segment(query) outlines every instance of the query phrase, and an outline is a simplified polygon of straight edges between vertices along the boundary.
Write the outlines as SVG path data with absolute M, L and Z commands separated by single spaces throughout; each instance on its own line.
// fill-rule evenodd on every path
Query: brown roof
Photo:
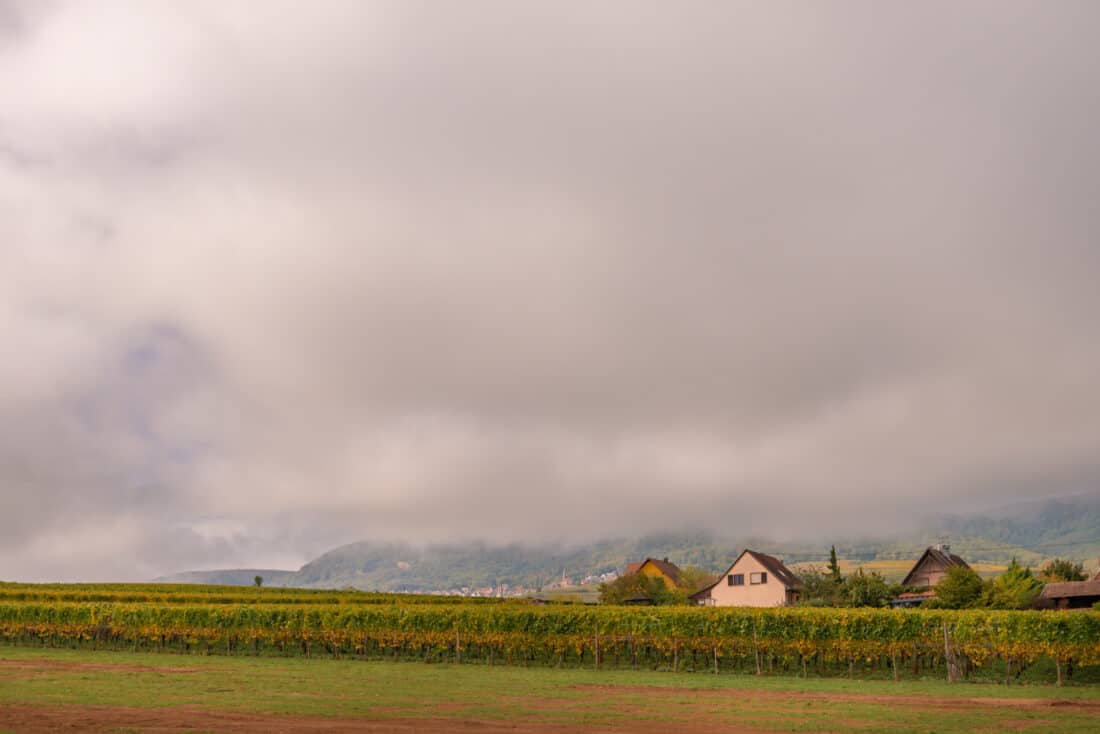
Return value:
M 938 548 L 934 546 L 929 546 L 914 564 L 902 583 L 903 586 L 911 586 L 910 579 L 927 557 L 941 567 L 945 569 L 956 566 L 966 568 L 970 566 L 959 556 L 951 553 L 947 550 Z
M 766 554 L 749 550 L 745 550 L 766 568 L 789 589 L 800 588 L 802 584 L 801 580 L 777 558 Z
M 680 582 L 680 570 L 676 565 L 671 563 L 666 559 L 661 560 L 649 558 L 645 561 L 652 563 L 658 568 L 678 586 Z
M 745 549 L 724 573 L 720 575 L 715 582 L 691 594 L 689 598 L 695 600 L 703 596 L 717 585 L 737 564 L 745 554 L 749 554 L 768 570 L 771 575 L 784 584 L 785 588 L 789 590 L 799 589 L 803 586 L 801 580 L 777 558 L 763 553 Z
M 635 563 L 628 563 L 624 575 L 630 575 L 638 572 L 646 563 L 650 563 L 657 567 L 663 574 L 673 581 L 678 586 L 680 583 L 680 569 L 674 564 L 665 559 L 657 559 L 647 557 L 644 561 Z
M 1100 596 L 1100 577 L 1090 581 L 1047 583 L 1040 595 L 1043 598 L 1060 598 L 1090 596 Z

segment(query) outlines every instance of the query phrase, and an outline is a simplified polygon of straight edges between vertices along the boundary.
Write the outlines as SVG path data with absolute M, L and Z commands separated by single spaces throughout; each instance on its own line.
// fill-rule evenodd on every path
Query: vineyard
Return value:
M 1054 660 L 1056 679 L 1100 664 L 1100 613 L 853 609 L 778 609 L 540 605 L 521 600 L 478 600 L 340 592 L 246 589 L 237 587 L 89 586 L 40 586 L 0 584 L 0 642 L 17 645 L 102 648 L 202 654 L 352 657 L 466 664 L 652 669 L 656 670 L 896 677 L 944 676 L 953 681 L 995 666 L 1006 681 L 1040 660 Z
M 431 595 L 307 589 L 271 588 L 180 584 L 28 584 L 0 582 L 0 603 L 12 601 L 61 602 L 102 602 L 156 604 L 267 604 L 291 605 L 392 604 L 404 603 L 427 604 L 478 604 L 529 603 L 525 600 Z

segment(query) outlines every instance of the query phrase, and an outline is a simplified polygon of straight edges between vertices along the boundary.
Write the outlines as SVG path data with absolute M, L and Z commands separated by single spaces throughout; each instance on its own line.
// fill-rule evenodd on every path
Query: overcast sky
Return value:
M 560 542 L 687 527 L 779 537 L 898 530 L 926 511 L 968 509 L 1100 488 L 1100 12 L 1097 2 L 453 2 L 71 2 L 0 0 L 0 579 L 141 579 L 188 568 L 297 565 L 344 541 L 376 539 Z

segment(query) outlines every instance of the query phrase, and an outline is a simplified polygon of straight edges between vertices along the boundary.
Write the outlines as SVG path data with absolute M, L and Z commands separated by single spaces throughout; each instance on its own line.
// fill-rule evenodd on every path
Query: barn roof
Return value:
M 927 558 L 944 569 L 952 567 L 958 567 L 969 568 L 969 565 L 961 557 L 950 552 L 946 546 L 929 546 L 915 563 L 901 584 L 907 587 L 911 585 L 911 578 L 924 562 Z
M 1087 596 L 1100 596 L 1100 577 L 1089 581 L 1067 582 L 1050 583 L 1045 585 L 1040 597 L 1050 599 Z

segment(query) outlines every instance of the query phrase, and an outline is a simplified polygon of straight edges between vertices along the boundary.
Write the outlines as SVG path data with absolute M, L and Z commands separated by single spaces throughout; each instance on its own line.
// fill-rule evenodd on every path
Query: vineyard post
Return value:
M 714 667 L 713 671 L 716 676 L 719 672 L 718 653 L 717 645 L 713 649 L 713 655 Z
M 456 629 L 455 638 L 455 660 L 456 664 L 461 664 L 460 632 Z
M 760 654 L 758 644 L 757 629 L 754 619 L 753 636 L 754 656 L 756 676 L 762 675 L 761 667 Z
M 1062 660 L 1060 654 L 1055 653 L 1055 657 L 1056 671 L 1057 675 L 1056 686 L 1060 688 L 1063 684 L 1062 671 Z
M 946 620 L 943 624 L 943 628 L 945 652 L 945 663 L 947 670 L 947 676 L 948 682 L 955 682 L 957 678 L 954 662 L 951 654 L 948 629 Z

